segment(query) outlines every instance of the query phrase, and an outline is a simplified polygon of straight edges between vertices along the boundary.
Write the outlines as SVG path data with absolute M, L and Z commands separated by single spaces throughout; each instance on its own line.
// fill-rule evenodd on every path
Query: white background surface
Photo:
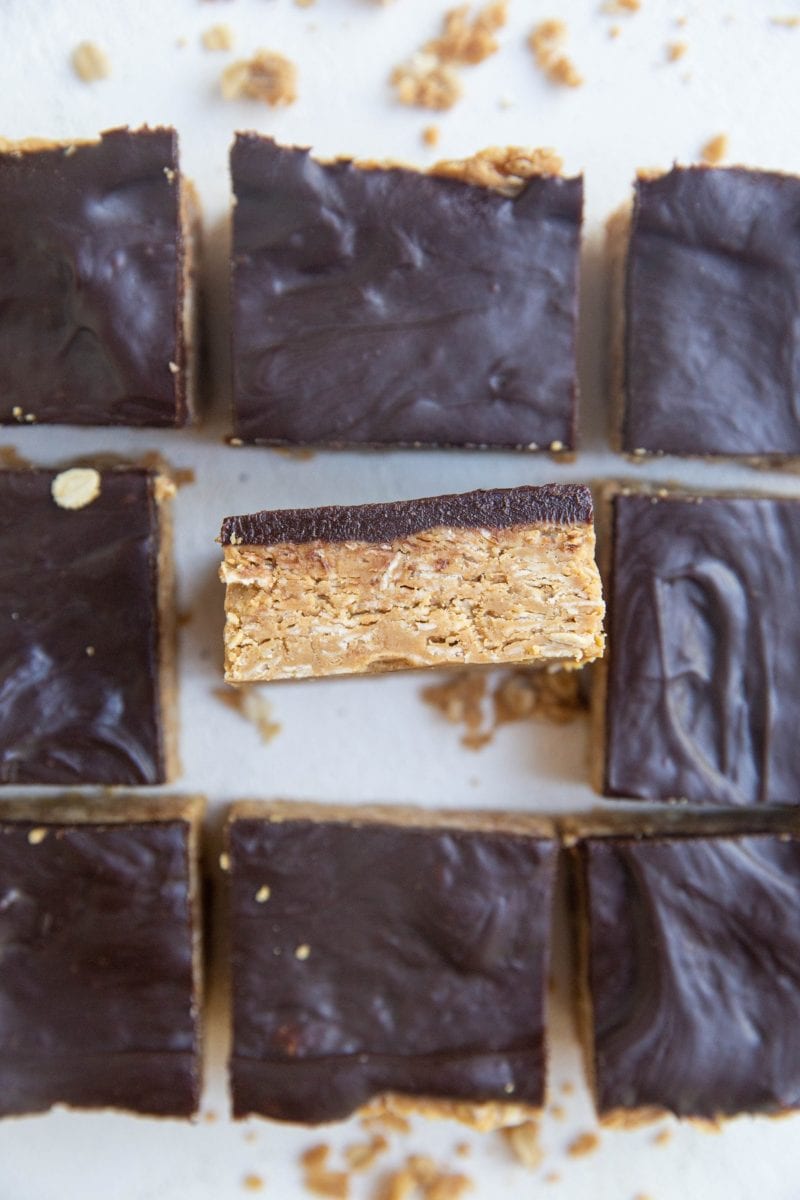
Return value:
M 645 1 L 640 14 L 603 15 L 598 0 L 512 0 L 500 55 L 464 72 L 465 96 L 451 113 L 431 114 L 396 106 L 386 82 L 390 68 L 435 34 L 447 0 L 398 0 L 384 8 L 365 0 L 322 0 L 305 10 L 286 0 L 142 0 L 129 4 L 83 0 L 4 0 L 0 8 L 0 135 L 89 136 L 115 124 L 172 123 L 180 130 L 183 164 L 202 194 L 209 247 L 211 307 L 219 349 L 223 313 L 227 152 L 235 128 L 251 128 L 331 153 L 398 157 L 424 164 L 493 144 L 551 145 L 563 152 L 568 170 L 586 172 L 586 230 L 581 341 L 582 452 L 570 466 L 541 457 L 471 452 L 337 453 L 298 462 L 268 449 L 227 448 L 226 385 L 218 364 L 209 386 L 213 404 L 202 429 L 177 433 L 41 429 L 3 430 L 0 442 L 43 464 L 103 450 L 139 452 L 158 448 L 176 466 L 195 468 L 197 483 L 181 489 L 176 501 L 179 607 L 192 616 L 181 632 L 181 790 L 205 791 L 215 809 L 229 799 L 252 795 L 344 801 L 411 800 L 431 805 L 560 810 L 598 803 L 588 785 L 586 728 L 582 720 L 563 728 L 525 723 L 507 726 L 478 754 L 461 747 L 458 732 L 419 701 L 419 675 L 270 686 L 267 694 L 282 732 L 266 746 L 253 726 L 212 695 L 221 682 L 222 590 L 216 579 L 220 517 L 257 508 L 374 501 L 490 486 L 624 476 L 799 491 L 797 478 L 666 460 L 635 469 L 606 451 L 603 369 L 605 295 L 597 248 L 604 219 L 625 199 L 636 167 L 691 161 L 709 136 L 728 133 L 732 161 L 800 172 L 800 30 L 775 27 L 769 17 L 800 14 L 797 0 Z M 700 1195 L 705 1200 L 795 1200 L 800 1194 L 800 1119 L 739 1120 L 715 1137 L 673 1122 L 670 1144 L 655 1146 L 655 1129 L 603 1134 L 598 1152 L 579 1160 L 564 1154 L 570 1140 L 594 1124 L 567 1022 L 557 1013 L 552 1098 L 567 1111 L 544 1118 L 545 1164 L 534 1174 L 514 1164 L 498 1136 L 472 1137 L 455 1125 L 415 1123 L 412 1136 L 395 1140 L 387 1168 L 410 1152 L 425 1151 L 474 1177 L 476 1197 L 553 1195 L 554 1200 L 668 1200 Z M 252 1171 L 264 1179 L 266 1196 L 304 1197 L 296 1157 L 320 1136 L 261 1122 L 234 1125 L 227 1120 L 222 1041 L 212 1021 L 210 1080 L 203 1111 L 217 1116 L 196 1125 L 60 1113 L 0 1125 L 0 1200 L 110 1200 L 227 1200 L 244 1195 L 243 1178 Z M 299 65 L 299 102 L 287 111 L 221 100 L 217 78 L 228 61 L 262 47 L 283 51 Z M 576 91 L 551 86 L 537 73 L 523 41 L 533 24 L 556 15 L 569 22 L 569 52 L 586 79 Z M 86 86 L 70 71 L 69 52 L 83 38 L 104 46 L 112 65 L 111 79 Z M 202 30 L 225 21 L 236 35 L 234 55 L 205 52 L 199 41 Z M 353 1123 L 322 1136 L 339 1145 L 364 1137 Z M 424 149 L 420 131 L 433 122 L 442 130 L 437 151 Z M 675 40 L 690 47 L 683 60 L 668 65 L 664 47 Z M 375 1174 L 352 1189 L 355 1197 L 374 1194 Z M 454 1157 L 454 1146 L 465 1139 L 474 1143 L 470 1159 Z M 575 1094 L 559 1094 L 564 1080 L 576 1084 Z

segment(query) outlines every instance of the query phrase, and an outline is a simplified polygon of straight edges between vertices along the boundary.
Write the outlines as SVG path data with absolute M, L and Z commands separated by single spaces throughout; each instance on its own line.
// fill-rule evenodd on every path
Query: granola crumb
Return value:
M 237 690 L 228 687 L 214 688 L 212 694 L 227 707 L 235 711 L 256 726 L 265 745 L 269 744 L 282 729 L 281 724 L 273 720 L 271 704 L 257 691 L 252 691 L 248 688 Z
M 38 827 L 30 830 L 27 835 L 27 841 L 31 846 L 35 846 L 41 844 L 47 836 L 47 829 L 42 827 Z
M 360 1123 L 361 1127 L 367 1131 L 381 1130 L 406 1136 L 411 1130 L 411 1122 L 404 1116 L 387 1109 L 377 1113 L 371 1113 L 361 1118 Z
M 380 1156 L 387 1152 L 389 1148 L 389 1141 L 383 1134 L 375 1134 L 366 1142 L 354 1143 L 347 1146 L 343 1152 L 350 1171 L 359 1172 L 368 1170 L 373 1166 Z
M 230 51 L 233 47 L 234 41 L 232 29 L 226 24 L 218 24 L 210 27 L 201 34 L 202 47 L 211 52 L 221 52 Z
M 533 718 L 539 718 L 555 724 L 566 724 L 576 719 L 588 706 L 576 671 L 550 671 L 540 668 L 518 668 L 505 675 L 496 686 L 493 696 L 495 728 L 502 724 Z
M 471 1179 L 463 1174 L 441 1170 L 433 1159 L 425 1155 L 409 1155 L 401 1168 L 390 1173 L 380 1183 L 376 1200 L 409 1200 L 413 1196 L 421 1194 L 424 1200 L 460 1200 L 473 1185 Z
M 73 68 L 78 78 L 87 83 L 98 81 L 109 77 L 111 73 L 110 62 L 105 52 L 92 41 L 84 41 L 75 47 L 72 53 L 71 60 Z
M 681 41 L 677 41 L 666 44 L 666 57 L 669 62 L 675 62 L 680 60 L 684 57 L 688 50 L 688 43 Z
M 433 55 L 418 51 L 410 60 L 391 71 L 390 82 L 395 88 L 398 101 L 405 105 L 425 108 L 435 111 L 443 111 L 452 108 L 462 96 L 462 87 L 459 75 L 453 67 L 442 63 Z
M 53 480 L 51 486 L 51 495 L 57 506 L 67 510 L 78 510 L 90 505 L 101 493 L 101 475 L 95 468 L 71 468 L 58 474 Z
M 571 1142 L 567 1148 L 567 1154 L 571 1157 L 583 1157 L 593 1153 L 599 1148 L 600 1142 L 600 1137 L 596 1132 L 590 1131 L 579 1135 Z
M 665 1127 L 657 1132 L 652 1139 L 655 1146 L 666 1146 L 672 1139 L 673 1133 L 669 1127 Z
M 507 0 L 496 0 L 481 9 L 470 19 L 470 4 L 465 4 L 450 10 L 444 16 L 441 36 L 426 43 L 423 50 L 435 56 L 442 62 L 463 65 L 476 65 L 497 52 L 499 47 L 495 34 L 507 21 Z
M 440 140 L 440 131 L 438 126 L 434 125 L 427 125 L 422 132 L 422 139 L 425 145 L 429 147 L 434 147 L 438 145 Z
M 292 105 L 297 99 L 297 68 L 293 62 L 280 53 L 259 48 L 250 59 L 234 61 L 221 75 L 221 92 L 226 101 L 247 98 L 261 101 L 272 107 Z
M 297 946 L 294 952 L 295 958 L 300 961 L 307 961 L 311 953 L 311 948 L 306 942 Z
M 242 1183 L 244 1190 L 251 1191 L 261 1191 L 264 1186 L 264 1181 L 258 1174 L 251 1173 L 244 1176 Z
M 621 14 L 638 12 L 641 8 L 641 0 L 605 0 L 602 6 L 602 13 L 616 15 Z
M 616 24 L 609 27 L 608 34 L 609 38 L 613 40 L 618 38 L 621 33 L 621 27 Z
M 300 1155 L 300 1161 L 304 1176 L 303 1180 L 305 1188 L 313 1194 L 338 1200 L 346 1200 L 349 1195 L 349 1178 L 346 1172 L 330 1170 L 327 1166 L 331 1148 L 323 1143 L 310 1147 Z
M 486 694 L 486 676 L 481 672 L 456 673 L 440 683 L 424 686 L 420 693 L 423 701 L 434 707 L 450 723 L 462 725 L 466 728 L 461 740 L 462 744 L 470 749 L 477 750 L 492 740 L 492 730 L 483 730 L 483 704 Z
M 775 16 L 770 18 L 770 23 L 775 26 L 785 28 L 796 28 L 800 27 L 800 16 Z
M 255 894 L 255 901 L 260 904 L 267 902 L 271 895 L 271 889 L 268 885 L 264 885 L 259 888 Z
M 505 1140 L 517 1161 L 530 1170 L 535 1170 L 539 1168 L 544 1158 L 544 1152 L 540 1143 L 540 1132 L 538 1123 L 532 1120 L 528 1120 L 519 1125 L 505 1128 L 502 1133 Z
M 295 6 L 301 8 L 310 8 L 315 4 L 315 0 L 294 0 Z
M 709 165 L 717 165 L 727 157 L 729 146 L 729 139 L 727 134 L 718 134 L 707 141 L 703 146 L 701 150 L 701 158 L 703 162 Z
M 567 27 L 563 21 L 550 19 L 542 22 L 533 29 L 528 38 L 528 44 L 540 69 L 551 82 L 568 87 L 580 87 L 584 81 L 574 64 L 561 52 L 567 37 Z

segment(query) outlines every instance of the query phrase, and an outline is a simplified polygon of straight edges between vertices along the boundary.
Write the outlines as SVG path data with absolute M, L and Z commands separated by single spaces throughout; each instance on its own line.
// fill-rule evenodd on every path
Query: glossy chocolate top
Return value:
M 623 494 L 614 500 L 612 569 L 609 589 L 609 634 L 605 794 L 653 799 L 685 798 L 699 805 L 800 804 L 800 694 L 797 687 L 797 665 L 800 660 L 800 616 L 796 610 L 800 580 L 800 502 L 795 500 L 707 497 L 698 500 Z
M 623 430 L 624 450 L 640 449 L 685 455 L 799 455 L 800 443 L 800 178 L 738 168 L 678 167 L 662 176 L 637 180 L 627 278 L 625 373 L 627 404 Z
M 0 784 L 156 784 L 165 779 L 165 760 L 159 706 L 159 621 L 157 589 L 159 526 L 153 475 L 144 469 L 103 470 L 99 496 L 80 510 L 60 508 L 51 495 L 51 485 L 58 472 L 45 470 L 0 471 L 0 695 Z
M 800 936 L 797 914 L 800 909 L 800 844 L 796 837 L 753 836 L 642 841 L 614 840 L 591 842 L 582 847 L 583 868 L 588 886 L 590 929 L 590 981 L 594 1011 L 597 1100 L 601 1114 L 617 1108 L 662 1107 L 681 1116 L 712 1117 L 742 1112 L 777 1111 L 800 1104 Z
M 544 1089 L 544 994 L 549 955 L 550 920 L 557 851 L 556 843 L 517 835 L 294 820 L 239 819 L 230 826 L 234 1036 L 232 1063 L 234 1111 L 240 1116 L 255 1112 L 281 1119 L 313 1123 L 344 1118 L 375 1095 L 390 1091 L 455 1100 L 516 1100 L 540 1105 Z
M 3 966 L 0 976 L 0 1116 L 44 1111 L 59 1102 L 78 1107 L 113 1107 L 160 1115 L 188 1116 L 196 1110 L 199 1094 L 197 1003 L 193 983 L 188 824 L 182 821 L 110 825 L 4 822 L 0 818 L 0 944 Z
M 154 426 L 182 425 L 187 417 L 183 331 L 183 249 L 180 220 L 177 136 L 172 129 L 117 130 L 105 133 L 99 143 L 0 154 L 0 423 L 25 423 L 31 414 L 37 423 Z
M 367 169 L 345 159 L 320 164 L 304 149 L 282 147 L 255 134 L 239 134 L 230 154 L 234 193 L 232 302 L 235 434 L 246 441 L 348 445 L 471 445 L 572 448 L 575 442 L 577 277 L 582 207 L 582 180 L 549 176 L 531 177 L 513 198 L 489 188 L 398 167 Z
M 225 518 L 219 540 L 224 544 L 267 545 L 285 543 L 362 541 L 376 543 L 389 542 L 435 528 L 481 528 L 496 529 L 541 523 L 564 525 L 579 523 L 590 524 L 593 519 L 592 497 L 589 488 L 581 485 L 546 485 L 538 487 L 480 490 L 468 493 L 376 504 L 267 511 Z

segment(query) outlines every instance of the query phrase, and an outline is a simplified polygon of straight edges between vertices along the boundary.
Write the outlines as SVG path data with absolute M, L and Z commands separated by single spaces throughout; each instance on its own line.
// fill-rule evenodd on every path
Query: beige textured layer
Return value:
M 287 543 L 270 546 L 227 545 L 220 578 L 226 583 L 225 678 L 234 683 L 456 665 L 544 662 L 580 666 L 603 653 L 603 606 L 599 573 L 594 560 L 594 533 L 592 525 L 560 526 L 543 524 L 498 530 L 439 528 L 387 543 Z
M 521 1124 L 525 1121 L 541 1117 L 542 1110 L 533 1106 L 514 1102 L 494 1101 L 478 1102 L 443 1100 L 392 1093 L 385 1093 L 359 1109 L 359 1115 L 368 1118 L 379 1117 L 386 1113 L 402 1117 L 421 1116 L 430 1119 L 454 1120 L 480 1132 L 488 1132 Z

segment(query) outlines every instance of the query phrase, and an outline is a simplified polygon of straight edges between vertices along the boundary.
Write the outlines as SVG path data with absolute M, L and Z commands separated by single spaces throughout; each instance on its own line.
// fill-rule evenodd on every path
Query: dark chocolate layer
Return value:
M 593 522 L 592 492 L 584 485 L 545 485 L 538 487 L 484 490 L 397 502 L 364 505 L 264 511 L 249 515 L 228 517 L 223 522 L 220 537 L 222 543 L 265 545 L 288 543 L 361 541 L 384 543 L 435 528 L 481 528 L 496 529 L 541 523 L 563 525 Z
M 97 826 L 0 822 L 0 945 L 3 969 L 0 973 L 0 1116 L 44 1111 L 59 1102 L 79 1107 L 115 1107 L 149 1114 L 189 1116 L 197 1109 L 200 1088 L 197 1016 L 198 997 L 194 994 L 188 836 L 189 824 L 179 821 Z
M 105 133 L 99 143 L 0 154 L 0 404 L 0 423 L 22 423 L 30 413 L 38 424 L 179 426 L 187 420 L 183 323 L 184 253 L 180 220 L 177 136 L 172 129 L 117 130 Z
M 482 445 L 502 447 L 574 447 L 576 435 L 576 336 L 578 263 L 582 210 L 582 180 L 543 176 L 526 181 L 516 196 L 399 167 L 366 169 L 344 160 L 323 164 L 310 157 L 308 150 L 283 147 L 254 134 L 239 134 L 230 154 L 234 193 L 232 313 L 235 435 L 246 441 L 340 445 Z
M 166 768 L 160 712 L 158 578 L 159 526 L 153 475 L 142 469 L 102 471 L 100 495 L 83 509 L 68 510 L 58 506 L 50 493 L 55 470 L 0 471 L 0 677 L 0 783 L 29 784 L 152 784 L 163 782 Z
M 609 592 L 609 635 L 605 794 L 650 799 L 684 798 L 701 805 L 799 804 L 800 800 L 800 695 L 797 688 L 797 664 L 800 659 L 800 617 L 796 616 L 800 569 L 800 502 L 796 500 L 706 497 L 699 500 L 621 494 L 614 500 L 613 561 Z
M 234 1111 L 240 1117 L 254 1111 L 275 1118 L 313 1123 L 344 1118 L 375 1095 L 391 1091 L 452 1100 L 513 1100 L 541 1105 L 544 1091 L 544 999 L 549 953 L 550 919 L 557 850 L 556 843 L 508 834 L 291 820 L 239 819 L 230 828 L 234 1038 L 231 1064 Z
M 729 838 L 693 838 L 636 842 L 625 839 L 589 842 L 580 849 L 588 891 L 590 931 L 589 979 L 594 1011 L 597 1100 L 601 1114 L 619 1108 L 664 1107 L 680 1116 L 713 1117 L 744 1112 L 777 1112 L 800 1105 L 800 935 L 796 916 L 800 907 L 800 844 L 795 837 L 756 836 Z
M 678 167 L 662 176 L 637 180 L 627 277 L 625 363 L 626 406 L 622 447 L 629 452 L 640 449 L 685 455 L 800 455 L 800 178 L 738 168 Z

